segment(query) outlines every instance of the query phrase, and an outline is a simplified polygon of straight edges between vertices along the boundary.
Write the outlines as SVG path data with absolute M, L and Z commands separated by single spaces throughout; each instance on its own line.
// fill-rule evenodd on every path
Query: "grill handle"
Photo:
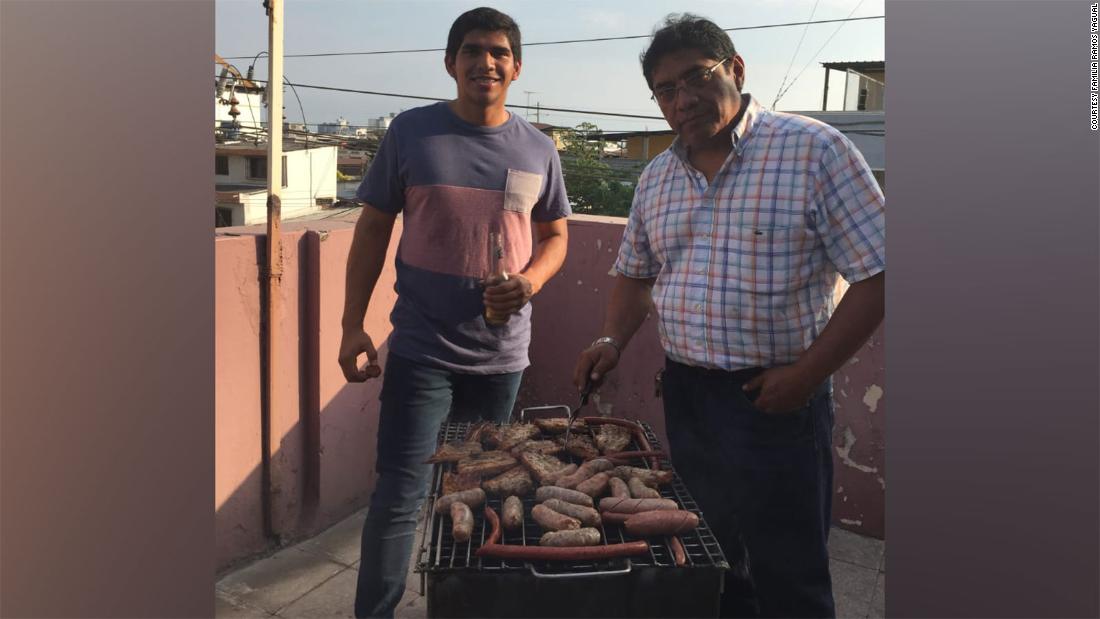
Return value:
M 583 577 L 589 577 L 612 576 L 629 574 L 632 569 L 632 563 L 629 558 L 626 561 L 626 567 L 622 569 L 606 571 L 596 571 L 574 572 L 562 573 L 558 574 L 548 573 L 538 571 L 532 563 L 526 563 L 529 570 L 536 578 L 551 579 L 563 579 Z
M 553 416 L 559 416 L 568 417 L 571 409 L 566 405 L 549 405 L 545 406 L 527 407 L 520 410 L 518 418 L 520 422 L 525 422 L 530 413 L 541 413 L 549 411 L 560 411 L 562 415 L 550 415 Z

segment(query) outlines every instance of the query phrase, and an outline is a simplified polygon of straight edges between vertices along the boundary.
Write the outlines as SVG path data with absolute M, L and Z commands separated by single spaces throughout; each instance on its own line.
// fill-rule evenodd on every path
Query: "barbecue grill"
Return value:
M 652 468 L 653 464 L 673 472 L 673 483 L 660 489 L 662 497 L 675 500 L 682 508 L 701 516 L 698 528 L 679 537 L 686 555 L 686 564 L 677 567 L 669 538 L 648 537 L 649 553 L 633 557 L 584 562 L 566 561 L 529 561 L 476 556 L 475 551 L 486 543 L 491 531 L 481 507 L 474 508 L 475 526 L 470 542 L 460 543 L 453 540 L 449 515 L 435 512 L 434 503 L 441 493 L 443 472 L 449 464 L 436 465 L 426 511 L 429 518 L 418 553 L 415 570 L 421 574 L 421 593 L 427 595 L 427 617 L 717 617 L 724 573 L 730 567 L 718 543 L 686 487 L 666 459 L 637 459 L 632 465 Z M 524 521 L 521 530 L 502 532 L 501 544 L 537 546 L 542 531 L 531 517 L 531 508 L 536 504 L 533 495 L 524 498 Z M 444 422 L 438 444 L 462 441 L 470 429 L 471 423 Z M 625 533 L 621 526 L 605 523 L 600 527 L 604 545 L 639 540 Z M 652 450 L 662 449 L 648 423 L 639 424 Z M 568 406 L 523 409 L 520 419 L 558 409 L 568 412 Z M 487 505 L 501 514 L 502 497 L 489 497 Z M 635 438 L 630 449 L 645 450 Z

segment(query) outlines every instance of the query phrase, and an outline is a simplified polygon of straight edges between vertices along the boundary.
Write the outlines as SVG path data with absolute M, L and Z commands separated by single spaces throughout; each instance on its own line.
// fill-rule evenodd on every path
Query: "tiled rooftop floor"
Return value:
M 330 618 L 351 617 L 359 556 L 359 537 L 366 510 L 353 515 L 317 536 L 226 575 L 216 585 L 216 617 L 222 619 L 279 617 L 285 619 Z M 838 618 L 884 618 L 885 600 L 885 542 L 834 528 L 830 537 L 831 566 Z M 426 617 L 425 599 L 420 594 L 420 575 L 411 571 L 412 560 L 405 594 L 396 612 L 397 619 L 421 619 Z

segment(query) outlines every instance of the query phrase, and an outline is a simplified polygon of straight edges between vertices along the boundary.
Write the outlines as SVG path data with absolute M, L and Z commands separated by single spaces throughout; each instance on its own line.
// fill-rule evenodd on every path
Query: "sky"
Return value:
M 448 0 L 286 0 L 284 54 L 443 48 L 451 24 L 462 11 L 487 5 L 511 15 L 520 26 L 524 42 L 650 34 L 668 13 L 693 12 L 729 28 L 818 20 L 885 15 L 884 0 L 737 0 L 715 1 L 610 0 L 581 2 L 577 0 L 536 0 L 485 2 Z M 648 42 L 644 39 L 523 47 L 521 76 L 509 89 L 508 102 L 512 104 L 661 116 L 643 79 L 638 58 Z M 821 109 L 825 71 L 820 62 L 884 60 L 884 18 L 861 21 L 729 32 L 746 65 L 746 91 L 770 108 L 785 78 L 790 88 L 774 108 L 789 111 Z M 294 83 L 446 98 L 455 97 L 455 83 L 444 70 L 442 52 L 284 59 L 285 79 Z M 345 118 L 353 125 L 365 125 L 369 119 L 431 103 L 419 100 L 298 88 L 301 106 L 290 88 L 285 93 L 286 121 L 315 124 Z M 216 0 L 215 52 L 226 58 L 248 56 L 230 60 L 243 74 L 257 53 L 268 49 L 267 20 L 260 0 Z M 589 120 L 605 131 L 667 130 L 664 120 L 623 118 L 542 111 L 539 121 L 569 127 Z M 831 72 L 829 109 L 840 109 L 843 86 L 842 74 Z M 268 68 L 266 57 L 258 59 L 255 76 L 266 80 Z M 534 121 L 535 111 L 513 110 Z

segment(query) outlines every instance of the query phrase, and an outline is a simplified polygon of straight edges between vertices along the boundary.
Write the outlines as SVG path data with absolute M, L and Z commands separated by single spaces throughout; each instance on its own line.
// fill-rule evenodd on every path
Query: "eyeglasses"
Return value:
M 714 72 L 730 58 L 726 58 L 711 67 L 697 70 L 690 73 L 673 84 L 663 86 L 652 91 L 651 99 L 662 105 L 667 105 L 674 101 L 681 87 L 688 91 L 693 91 L 697 92 L 706 86 L 711 80 Z

